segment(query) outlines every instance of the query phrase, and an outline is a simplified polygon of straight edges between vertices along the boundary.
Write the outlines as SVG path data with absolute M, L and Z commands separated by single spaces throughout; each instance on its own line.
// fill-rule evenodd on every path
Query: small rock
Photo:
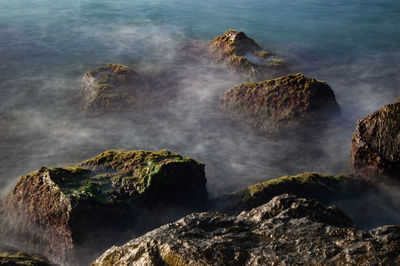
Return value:
M 252 39 L 248 37 L 245 33 L 233 30 L 229 30 L 222 35 L 217 37 L 209 43 L 209 49 L 211 56 L 216 62 L 220 62 L 228 65 L 232 71 L 237 72 L 242 74 L 251 80 L 263 80 L 269 78 L 274 78 L 288 73 L 287 67 L 285 61 L 275 56 L 270 52 L 263 49 Z
M 135 106 L 141 101 L 140 96 L 141 92 L 145 86 L 144 78 L 128 67 L 120 64 L 109 64 L 109 65 L 97 68 L 97 69 L 87 72 L 82 79 L 82 87 L 85 98 L 85 109 L 92 112 L 112 112 L 119 111 L 125 108 Z

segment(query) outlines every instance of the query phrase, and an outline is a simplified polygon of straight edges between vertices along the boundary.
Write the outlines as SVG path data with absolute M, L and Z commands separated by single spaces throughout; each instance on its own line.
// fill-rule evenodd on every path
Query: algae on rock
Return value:
M 207 200 L 206 182 L 204 165 L 188 157 L 183 157 L 165 150 L 154 152 L 137 150 L 139 151 L 107 151 L 96 157 L 74 166 L 59 168 L 44 168 L 20 178 L 14 188 L 1 202 L 1 233 L 7 237 L 7 241 L 12 241 L 35 253 L 40 252 L 54 261 L 73 264 L 84 261 L 88 257 L 82 258 L 82 253 L 91 249 L 94 254 L 117 239 L 123 239 L 132 234 L 151 229 L 164 223 L 198 208 Z
M 120 64 L 108 64 L 107 66 L 100 67 L 86 73 L 82 80 L 82 86 L 85 97 L 85 109 L 92 112 L 113 112 L 137 105 L 141 100 L 140 96 L 145 87 L 145 82 L 143 77 L 128 67 Z

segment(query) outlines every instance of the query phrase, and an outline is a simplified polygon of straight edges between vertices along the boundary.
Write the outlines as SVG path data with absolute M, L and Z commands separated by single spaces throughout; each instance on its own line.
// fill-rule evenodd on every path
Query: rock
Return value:
M 206 182 L 204 165 L 190 158 L 186 158 L 162 149 L 158 152 L 138 151 L 107 151 L 92 159 L 72 167 L 56 168 L 44 168 L 20 178 L 15 187 L 2 201 L 1 232 L 8 237 L 7 242 L 14 243 L 25 250 L 41 254 L 58 263 L 74 264 L 92 260 L 97 253 L 116 241 L 153 228 L 187 213 L 201 204 L 207 199 Z M 172 213 L 168 213 L 168 208 L 173 208 Z
M 120 64 L 109 64 L 109 65 L 97 68 L 97 69 L 87 72 L 82 79 L 82 87 L 85 98 L 85 109 L 94 112 L 113 112 L 121 110 L 127 107 L 131 107 L 139 104 L 142 100 L 140 96 L 145 86 L 145 82 L 143 77 L 128 67 Z
M 340 115 L 340 109 L 336 101 L 334 93 L 330 86 L 326 83 L 315 79 L 306 77 L 302 74 L 291 74 L 286 76 L 275 79 L 258 82 L 244 83 L 225 92 L 221 99 L 221 108 L 231 117 L 237 120 L 244 121 L 261 133 L 267 135 L 287 134 L 292 135 L 299 135 L 298 129 L 308 129 L 312 132 L 315 132 L 315 128 L 322 126 L 326 126 L 328 119 L 335 118 Z
M 399 202 L 384 189 L 364 180 L 351 175 L 342 175 L 338 176 L 326 175 L 315 173 L 304 173 L 299 175 L 279 177 L 249 186 L 236 192 L 219 196 L 210 200 L 210 206 L 209 210 L 215 210 L 232 215 L 236 215 L 243 211 L 248 211 L 269 202 L 273 197 L 287 193 L 295 195 L 299 197 L 316 200 L 327 206 L 335 204 L 355 221 L 356 223 L 364 228 L 371 228 L 385 224 L 395 224 L 399 223 L 398 209 L 400 208 Z
M 222 35 L 217 37 L 209 43 L 208 48 L 212 58 L 217 62 L 220 62 L 228 65 L 232 71 L 240 73 L 251 80 L 263 80 L 269 78 L 274 78 L 289 73 L 285 61 L 276 57 L 270 52 L 263 49 L 252 39 L 248 37 L 245 33 L 233 30 L 229 30 Z
M 316 173 L 304 173 L 293 176 L 285 176 L 252 185 L 233 193 L 223 195 L 216 199 L 214 204 L 219 205 L 218 210 L 230 214 L 236 215 L 243 211 L 247 211 L 264 204 L 270 201 L 273 197 L 287 193 L 306 198 L 317 200 L 325 204 L 332 204 L 335 200 L 342 199 L 360 191 L 373 189 L 368 183 L 361 182 L 357 179 L 353 177 L 344 175 L 338 176 L 325 175 Z
M 48 266 L 52 264 L 47 260 L 38 256 L 30 255 L 29 255 L 18 250 L 12 247 L 7 246 L 0 242 L 0 265 L 15 265 L 44 266 Z
M 400 102 L 387 105 L 370 115 L 358 121 L 355 132 L 352 138 L 351 159 L 351 168 L 354 175 L 371 180 L 381 182 L 400 182 Z
M 38 266 L 47 266 L 52 265 L 44 259 L 35 256 L 31 256 L 22 252 L 13 253 L 7 252 L 3 252 L 1 253 L 0 254 L 0 265 L 9 265 L 13 266 L 13 265 L 17 266 L 17 265 Z
M 290 265 L 294 264 L 319 265 L 378 264 L 395 265 L 400 263 L 400 226 L 388 226 L 377 228 L 368 232 L 357 229 L 356 225 L 335 207 L 325 208 L 316 201 L 299 198 L 286 194 L 273 198 L 269 203 L 234 217 L 215 212 L 197 213 L 188 215 L 176 222 L 161 227 L 129 242 L 120 247 L 114 246 L 101 255 L 92 265 L 246 265 Z

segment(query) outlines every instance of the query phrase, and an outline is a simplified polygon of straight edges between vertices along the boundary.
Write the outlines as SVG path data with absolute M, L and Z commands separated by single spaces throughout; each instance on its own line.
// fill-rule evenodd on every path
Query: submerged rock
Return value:
M 400 102 L 387 105 L 370 115 L 358 121 L 355 132 L 352 139 L 351 158 L 351 169 L 354 174 L 361 177 L 376 181 L 386 181 L 390 180 L 396 182 L 400 182 Z
M 54 261 L 73 264 L 92 258 L 93 254 L 103 249 L 115 241 L 128 237 L 138 227 L 143 230 L 151 229 L 177 216 L 181 217 L 180 208 L 185 215 L 193 208 L 203 203 L 207 197 L 204 165 L 190 158 L 186 158 L 162 149 L 158 152 L 140 151 L 107 151 L 92 159 L 72 167 L 56 168 L 44 168 L 20 178 L 15 187 L 2 201 L 2 233 L 8 236 L 8 241 L 13 241 L 26 250 L 42 254 Z M 169 206 L 176 208 L 167 218 L 163 218 L 164 212 Z M 124 235 L 127 231 L 131 233 Z
M 328 119 L 334 118 L 340 116 L 340 109 L 336 101 L 334 93 L 330 86 L 325 82 L 319 81 L 315 79 L 306 77 L 302 74 L 292 74 L 275 79 L 258 82 L 250 82 L 244 83 L 225 92 L 221 100 L 221 108 L 233 118 L 244 121 L 259 131 L 264 134 L 271 135 L 286 133 L 287 134 L 298 135 L 297 129 L 312 129 L 321 125 L 325 126 Z
M 82 86 L 85 97 L 85 109 L 95 112 L 97 111 L 106 112 L 111 112 L 121 110 L 124 108 L 134 106 L 140 103 L 141 100 L 140 95 L 145 86 L 143 77 L 128 67 L 120 64 L 109 64 L 109 65 L 97 68 L 97 69 L 87 72 L 82 79 Z
M 269 203 L 247 212 L 243 212 L 235 217 L 213 212 L 191 214 L 174 223 L 169 224 L 150 232 L 119 247 L 115 246 L 109 249 L 92 264 L 95 265 L 234 265 L 305 264 L 309 265 L 362 264 L 390 264 L 394 265 L 400 263 L 400 226 L 388 226 L 377 228 L 368 232 L 359 230 L 356 225 L 335 207 L 326 208 L 317 202 L 285 194 L 272 199 Z
M 214 60 L 228 65 L 232 71 L 242 74 L 251 80 L 263 80 L 269 78 L 273 78 L 288 73 L 286 63 L 281 59 L 275 56 L 270 52 L 263 49 L 252 39 L 248 37 L 245 33 L 233 30 L 229 30 L 222 35 L 217 37 L 209 43 L 209 52 Z

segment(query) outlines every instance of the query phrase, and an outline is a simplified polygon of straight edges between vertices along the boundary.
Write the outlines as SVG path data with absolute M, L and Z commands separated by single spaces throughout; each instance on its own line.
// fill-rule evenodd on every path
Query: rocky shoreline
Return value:
M 396 213 L 397 204 L 381 188 L 382 184 L 399 186 L 400 168 L 400 102 L 385 106 L 358 122 L 352 140 L 350 173 L 337 176 L 309 173 L 280 177 L 246 187 L 236 192 L 209 199 L 206 186 L 205 165 L 197 160 L 164 150 L 158 151 L 124 151 L 110 150 L 77 165 L 50 168 L 44 167 L 19 179 L 14 188 L 0 200 L 0 240 L 19 249 L 0 253 L 0 263 L 36 265 L 47 265 L 49 261 L 17 252 L 22 250 L 30 254 L 39 254 L 58 264 L 67 265 L 85 265 L 93 261 L 93 265 L 249 265 L 280 263 L 287 264 L 400 264 L 400 229 L 398 225 L 384 226 L 365 231 L 336 207 L 324 207 L 333 204 L 342 205 L 345 210 L 347 201 L 356 200 L 364 202 L 365 216 L 352 218 L 365 227 L 372 212 L 379 213 L 380 205 L 373 201 L 377 198 L 386 198 L 386 208 Z M 220 98 L 219 109 L 228 119 L 253 128 L 266 138 L 315 138 L 326 127 L 341 119 L 341 113 L 332 88 L 325 82 L 299 74 L 290 74 L 290 67 L 281 59 L 261 47 L 244 33 L 230 30 L 206 44 L 189 43 L 182 48 L 182 56 L 213 62 L 226 71 L 234 73 L 248 81 L 227 90 Z M 171 82 L 161 83 L 124 65 L 109 64 L 86 73 L 82 80 L 82 111 L 95 116 L 140 112 L 141 108 L 153 108 L 158 104 L 167 104 L 175 95 L 168 93 Z M 159 96 L 153 98 L 148 88 L 159 84 Z M 168 95 L 169 99 L 162 103 L 162 95 Z

